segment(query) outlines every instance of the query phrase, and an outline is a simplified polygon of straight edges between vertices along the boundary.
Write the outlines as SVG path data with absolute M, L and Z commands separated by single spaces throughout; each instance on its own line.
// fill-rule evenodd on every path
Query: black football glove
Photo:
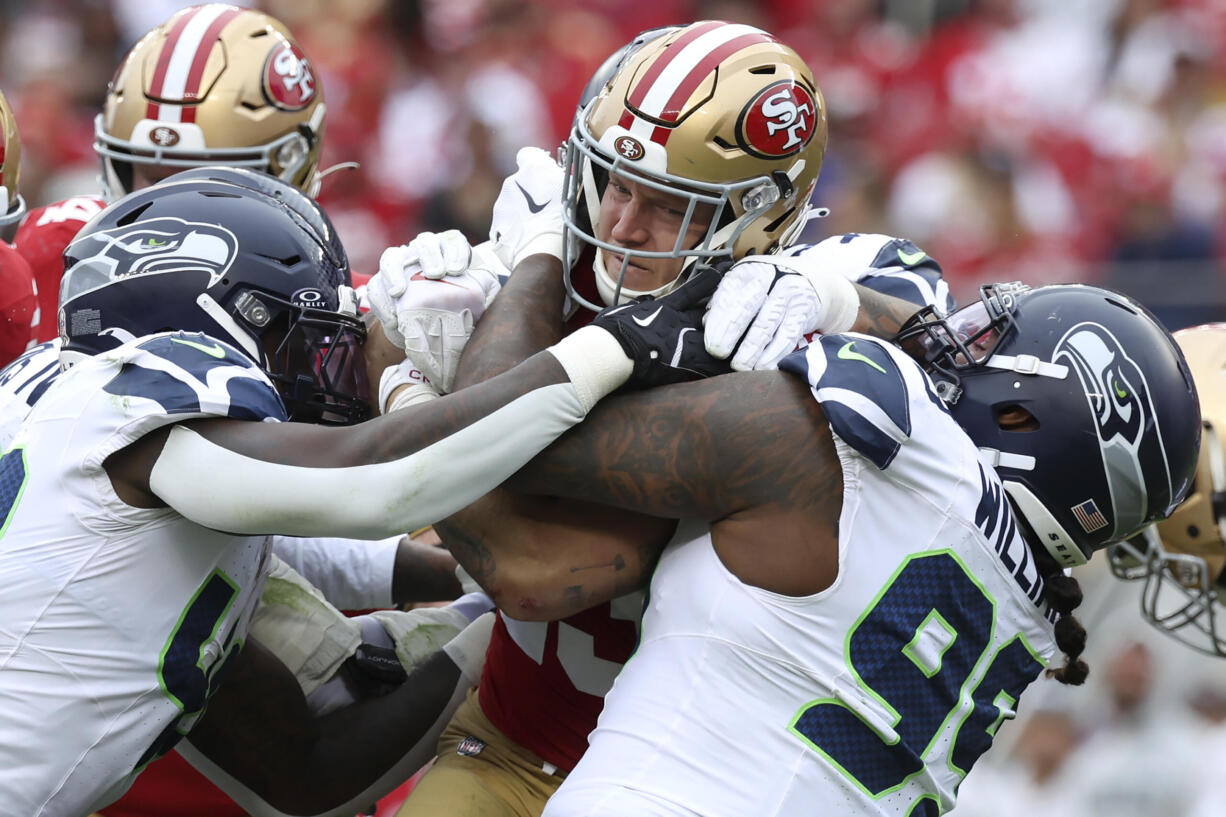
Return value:
M 611 332 L 634 363 L 633 373 L 625 385 L 629 388 L 644 388 L 714 376 L 731 371 L 729 363 L 708 353 L 703 340 L 702 319 L 706 306 L 723 272 L 713 267 L 700 267 L 677 289 L 659 298 L 649 298 L 606 309 L 597 315 L 592 324 Z

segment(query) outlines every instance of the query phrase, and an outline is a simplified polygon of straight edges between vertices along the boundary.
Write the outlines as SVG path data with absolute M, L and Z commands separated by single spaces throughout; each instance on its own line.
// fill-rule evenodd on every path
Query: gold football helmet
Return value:
M 1226 619 L 1219 630 L 1218 607 L 1226 600 L 1226 447 L 1226 324 L 1210 324 L 1178 331 L 1173 333 L 1187 360 L 1198 391 L 1203 427 L 1198 465 L 1191 493 L 1169 516 L 1146 531 L 1144 537 L 1117 545 L 1111 563 L 1118 578 L 1143 580 L 1142 613 L 1151 623 L 1197 651 L 1226 657 Z
M 313 67 L 284 25 L 262 12 L 214 3 L 184 9 L 144 36 L 125 56 L 110 84 L 103 112 L 95 118 L 95 149 L 101 160 L 104 193 L 111 200 L 183 168 L 210 165 L 248 167 L 268 172 L 314 196 L 318 186 L 318 164 L 325 117 L 324 93 Z
M 564 207 L 567 283 L 572 299 L 595 311 L 626 297 L 661 293 L 677 285 L 694 259 L 735 259 L 788 246 L 803 227 L 825 150 L 827 134 L 825 105 L 809 69 L 794 51 L 756 27 L 705 20 L 664 32 L 626 55 L 611 78 L 579 113 L 565 147 L 566 183 Z M 683 222 L 671 251 L 646 252 L 597 239 L 600 200 L 612 172 L 653 189 L 689 199 Z M 634 258 L 690 258 L 678 278 L 652 293 L 632 292 L 622 287 L 626 266 Z M 594 304 L 576 293 L 569 277 L 586 244 L 623 256 L 622 272 L 610 275 L 598 250 L 594 254 L 597 289 L 604 304 Z M 683 246 L 683 237 L 701 205 L 713 207 L 715 217 L 696 246 Z
M 0 91 L 0 129 L 3 141 L 0 145 L 0 204 L 0 238 L 10 240 L 18 224 L 26 212 L 26 204 L 19 191 L 19 183 L 21 147 L 15 116 L 5 96 Z

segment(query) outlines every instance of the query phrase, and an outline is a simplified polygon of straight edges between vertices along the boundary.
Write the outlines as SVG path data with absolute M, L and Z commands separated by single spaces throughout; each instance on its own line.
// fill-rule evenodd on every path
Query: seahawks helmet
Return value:
M 923 359 L 936 393 L 979 448 L 983 460 L 996 468 L 1017 512 L 1060 566 L 1083 564 L 1094 551 L 1133 535 L 1153 521 L 1168 516 L 1190 490 L 1196 470 L 1201 426 L 1197 395 L 1185 358 L 1173 339 L 1148 310 L 1125 295 L 1092 286 L 1060 285 L 1031 289 L 1018 283 L 983 286 L 980 301 L 943 318 L 928 307 L 906 324 L 895 340 Z
M 59 328 L 64 366 L 141 336 L 168 330 L 199 331 L 242 350 L 266 372 L 282 396 L 291 420 L 344 424 L 360 421 L 370 415 L 362 345 L 366 331 L 357 311 L 347 258 L 328 218 L 314 201 L 289 183 L 259 171 L 218 167 L 191 169 L 122 198 L 94 217 L 65 250 L 60 296 Z

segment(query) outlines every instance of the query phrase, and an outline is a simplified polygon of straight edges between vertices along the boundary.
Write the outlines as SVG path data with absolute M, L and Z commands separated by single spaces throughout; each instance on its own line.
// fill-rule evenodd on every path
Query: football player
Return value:
M 1111 548 L 1113 573 L 1121 579 L 1144 581 L 1141 593 L 1141 613 L 1152 625 L 1199 652 L 1226 658 L 1226 632 L 1218 620 L 1226 587 L 1226 451 L 1221 435 L 1226 426 L 1226 324 L 1212 324 L 1178 330 L 1174 335 L 1189 363 L 1198 391 L 1203 422 L 1202 443 L 1193 488 L 1187 499 L 1167 518 L 1135 537 Z
M 810 72 L 792 50 L 752 26 L 705 22 L 646 34 L 618 54 L 575 121 L 564 171 L 540 150 L 520 151 L 519 172 L 503 185 L 492 244 L 465 252 L 461 242 L 427 237 L 387 254 L 367 292 L 384 325 L 398 326 L 410 357 L 448 381 L 458 352 L 429 346 L 427 339 L 448 336 L 415 326 L 423 317 L 408 305 L 414 284 L 402 265 L 437 276 L 474 265 L 493 269 L 544 249 L 566 262 L 567 320 L 526 302 L 518 320 L 556 338 L 584 324 L 605 306 L 668 292 L 684 280 L 697 261 L 738 261 L 723 278 L 706 317 L 706 342 L 736 368 L 769 367 L 794 349 L 803 332 L 857 329 L 889 337 L 923 303 L 952 304 L 938 265 L 908 241 L 877 235 L 841 235 L 809 248 L 788 246 L 803 224 L 825 146 L 825 111 Z M 559 543 L 583 541 L 588 524 L 641 536 L 642 553 L 609 557 L 651 563 L 661 544 L 638 519 L 597 505 L 517 497 L 498 491 L 446 522 L 444 539 L 478 581 L 502 602 L 480 687 L 460 709 L 440 744 L 439 759 L 411 794 L 400 815 L 535 815 L 582 755 L 612 681 L 635 647 L 643 599 L 624 563 L 594 558 L 586 577 L 599 573 L 626 595 L 597 603 L 566 593 L 554 598 L 533 589 L 565 566 L 549 556 Z M 533 567 L 520 576 L 484 562 L 483 539 L 500 524 L 536 550 Z M 522 353 L 514 334 L 500 329 L 500 341 L 471 361 L 456 387 L 480 380 Z
M 44 319 L 37 339 L 41 342 L 57 337 L 55 319 L 63 249 L 86 222 L 110 202 L 185 168 L 220 165 L 260 169 L 291 183 L 313 196 L 320 186 L 318 166 L 326 114 L 323 89 L 311 62 L 283 23 L 262 12 L 221 3 L 210 3 L 183 9 L 143 36 L 125 55 L 108 85 L 104 109 L 94 119 L 94 148 L 99 157 L 102 196 L 77 196 L 32 210 L 19 228 L 14 244 L 36 273 Z
M 980 301 L 943 319 L 927 308 L 890 344 L 859 333 L 826 334 L 770 372 L 739 373 L 610 400 L 513 477 L 512 489 L 553 496 L 557 505 L 597 498 L 621 510 L 618 524 L 572 516 L 567 539 L 556 535 L 524 559 L 522 538 L 545 527 L 492 522 L 463 543 L 485 570 L 500 608 L 526 620 L 612 600 L 612 613 L 632 629 L 635 611 L 617 606 L 623 592 L 650 583 L 634 655 L 619 671 L 584 754 L 545 808 L 546 816 L 792 814 L 822 808 L 851 815 L 939 814 L 954 806 L 956 788 L 1016 708 L 1021 692 L 1045 670 L 1067 684 L 1085 680 L 1085 632 L 1072 616 L 1081 590 L 1063 571 L 1167 514 L 1189 491 L 1196 465 L 1200 423 L 1196 395 L 1183 355 L 1156 318 L 1125 296 L 1094 287 L 995 285 L 984 289 Z M 537 302 L 536 315 L 563 301 L 561 282 L 513 277 L 476 329 L 456 377 L 488 350 L 500 359 L 509 337 L 551 338 L 514 308 Z M 603 642 L 582 637 L 576 616 L 541 640 L 516 639 L 527 658 L 568 670 L 582 649 L 607 657 Z M 450 747 L 490 782 L 512 754 L 475 731 Z M 511 773 L 527 781 L 535 772 L 522 752 Z M 488 814 L 517 813 L 478 791 Z M 486 728 L 469 710 L 462 727 Z
M 0 383 L 0 425 L 14 426 L 25 413 L 25 400 L 40 395 L 58 368 L 57 309 L 63 250 L 81 228 L 110 201 L 184 168 L 219 164 L 266 171 L 313 195 L 321 177 L 318 165 L 326 121 L 325 92 L 310 60 L 282 22 L 262 12 L 221 3 L 212 3 L 181 10 L 143 36 L 124 56 L 109 83 L 104 108 L 95 119 L 94 147 L 99 157 L 102 195 L 79 195 L 32 210 L 22 223 L 14 241 L 18 252 L 32 268 L 38 284 L 35 341 L 48 342 Z M 377 548 L 373 543 L 341 550 L 339 542 L 328 542 L 328 571 L 312 571 L 309 576 L 332 591 L 339 583 L 329 578 L 352 578 L 345 586 L 360 609 L 387 604 L 387 588 L 406 573 L 391 571 L 395 560 L 430 556 L 407 541 L 392 540 Z M 175 792 L 176 808 L 191 806 L 212 817 L 239 813 L 217 793 L 196 787 L 189 796 L 180 794 L 193 774 L 173 756 L 145 776 L 125 800 L 108 811 L 117 816 L 146 812 Z M 311 566 L 323 563 L 316 540 L 277 539 L 276 552 L 296 564 Z M 13 171 L 4 175 L 5 185 L 15 194 L 16 147 L 8 151 Z M 1 259 L 6 279 L 18 274 L 19 259 Z M 15 338 L 9 361 L 26 348 L 29 339 Z M 22 296 L 9 312 L 26 310 L 30 299 Z M 3 288 L 4 296 L 17 299 L 20 286 Z M 170 766 L 177 767 L 176 776 L 159 785 Z M 23 391 L 16 401 L 8 390 L 20 387 Z M 411 585 L 398 598 L 407 598 Z
M 19 191 L 20 158 L 21 146 L 15 118 L 4 93 L 0 92 L 0 367 L 6 365 L 33 346 L 39 327 L 41 317 L 37 301 L 37 291 L 30 264 L 5 242 L 11 240 L 18 224 L 26 213 L 26 204 Z
M 410 602 L 452 600 L 462 593 L 454 572 L 454 560 L 443 550 L 420 545 L 405 536 L 375 542 L 332 538 L 272 537 L 272 560 L 262 599 L 252 622 L 252 631 L 293 672 L 313 709 L 332 709 L 387 688 L 427 654 L 458 633 L 483 609 L 478 598 L 466 597 L 455 605 L 404 612 L 381 609 Z M 155 763 L 118 802 L 106 808 L 108 817 L 132 814 L 152 814 L 168 808 L 181 815 L 217 817 L 247 813 L 188 766 L 175 752 Z M 0 373 L 0 451 L 8 449 L 22 421 L 60 373 L 60 343 L 58 338 L 27 352 Z M 295 188 L 270 176 L 252 177 L 255 171 L 221 168 L 206 168 L 181 174 L 246 183 L 256 178 L 287 203 L 294 201 Z M 345 618 L 328 600 L 348 610 L 380 610 L 360 618 Z M 377 356 L 367 352 L 367 365 L 378 377 Z M 301 578 L 303 572 L 320 585 L 323 595 Z M 395 667 L 398 658 L 405 670 Z
M 302 813 L 369 802 L 373 790 L 398 783 L 432 751 L 429 731 L 466 686 L 484 651 L 453 642 L 392 693 L 312 721 L 293 676 L 254 639 L 240 650 L 264 575 L 268 533 L 376 538 L 415 528 L 470 501 L 502 480 L 617 387 L 675 381 L 718 368 L 692 334 L 714 282 L 700 278 L 672 298 L 605 317 L 501 379 L 419 408 L 341 429 L 368 416 L 362 350 L 366 327 L 358 317 L 344 253 L 315 202 L 283 185 L 274 192 L 254 173 L 243 182 L 189 176 L 125 196 L 89 223 L 65 252 L 63 354 L 77 361 L 39 398 L 0 464 L 5 537 L 0 542 L 0 575 L 8 588 L 0 618 L 0 698 L 5 738 L 0 744 L 0 814 L 78 815 L 113 800 L 142 768 L 192 730 L 196 748 L 274 808 Z M 531 258 L 521 268 L 551 267 L 549 258 Z M 212 697 L 207 723 L 195 723 Z

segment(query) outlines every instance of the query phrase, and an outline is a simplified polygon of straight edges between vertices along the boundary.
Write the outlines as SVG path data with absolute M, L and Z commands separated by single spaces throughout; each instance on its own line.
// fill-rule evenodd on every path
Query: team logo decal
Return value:
M 237 241 L 233 233 L 219 225 L 191 222 L 172 217 L 162 217 L 135 224 L 97 232 L 77 239 L 65 250 L 65 259 L 71 264 L 64 273 L 70 288 L 79 291 L 98 284 L 132 275 L 161 272 L 201 270 L 210 274 L 209 287 L 213 286 L 227 273 L 237 254 Z
M 743 111 L 738 121 L 737 138 L 742 148 L 752 155 L 768 159 L 785 157 L 797 153 L 810 141 L 816 130 L 818 107 L 813 95 L 805 87 L 788 80 L 771 85 L 759 92 Z
M 618 156 L 625 159 L 636 161 L 643 158 L 645 154 L 645 150 L 641 142 L 631 136 L 624 135 L 617 138 L 614 143 L 614 148 Z
M 269 100 L 282 109 L 291 110 L 301 110 L 311 104 L 316 94 L 316 81 L 311 65 L 301 50 L 295 45 L 283 42 L 270 52 L 265 64 L 264 75 L 264 88 Z
M 151 141 L 156 145 L 163 147 L 169 147 L 177 144 L 180 140 L 180 136 L 178 132 L 172 128 L 165 126 L 159 126 L 152 129 L 150 136 Z
M 1147 382 L 1139 367 L 1126 354 L 1115 336 L 1098 323 L 1083 323 L 1074 327 L 1057 343 L 1053 353 L 1053 362 L 1067 364 L 1080 380 L 1094 416 L 1102 459 L 1111 493 L 1111 508 L 1105 508 L 1091 501 L 1084 502 L 1072 509 L 1083 529 L 1090 532 L 1106 526 L 1112 513 L 1116 516 L 1114 529 L 1118 531 L 1134 530 L 1141 522 L 1147 503 L 1144 493 L 1149 480 L 1165 478 L 1169 482 L 1161 435 Z M 1136 497 L 1134 485 L 1140 488 L 1142 495 Z

